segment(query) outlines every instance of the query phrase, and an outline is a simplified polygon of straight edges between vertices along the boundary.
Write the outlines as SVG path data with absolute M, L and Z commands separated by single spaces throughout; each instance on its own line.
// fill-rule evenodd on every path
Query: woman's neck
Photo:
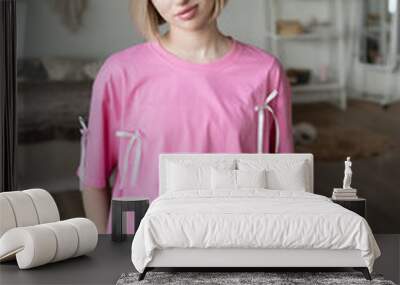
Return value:
M 171 26 L 169 31 L 160 38 L 160 44 L 165 48 L 174 54 L 184 59 L 200 63 L 207 63 L 221 57 L 230 50 L 232 44 L 228 37 L 222 34 L 218 29 L 215 21 L 209 24 L 210 25 L 203 29 L 193 30 L 186 30 Z

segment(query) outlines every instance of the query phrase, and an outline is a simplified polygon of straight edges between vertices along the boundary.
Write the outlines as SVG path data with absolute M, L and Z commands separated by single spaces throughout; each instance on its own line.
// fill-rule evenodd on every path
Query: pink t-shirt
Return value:
M 269 103 L 279 124 L 279 145 L 278 152 L 293 152 L 291 104 L 291 91 L 283 68 L 277 59 L 263 50 L 232 38 L 233 46 L 224 56 L 209 63 L 195 63 L 179 58 L 154 41 L 138 44 L 111 55 L 102 66 L 93 85 L 85 151 L 83 185 L 90 187 L 104 187 L 114 168 L 117 167 L 116 178 L 112 191 L 112 197 L 134 196 L 147 197 L 152 201 L 158 196 L 158 158 L 160 153 L 183 152 L 214 153 L 257 153 L 257 123 L 258 117 L 255 107 L 263 104 L 268 94 L 275 89 L 279 95 Z M 266 122 L 264 134 L 264 152 L 274 152 L 275 142 L 275 131 L 271 113 L 265 110 Z

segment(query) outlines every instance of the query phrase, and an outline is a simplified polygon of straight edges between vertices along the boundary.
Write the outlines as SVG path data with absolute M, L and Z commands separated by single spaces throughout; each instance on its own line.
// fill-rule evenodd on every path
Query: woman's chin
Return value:
M 207 27 L 209 23 L 206 21 L 201 21 L 201 19 L 193 19 L 193 20 L 176 23 L 175 22 L 175 26 L 181 29 L 194 31 L 195 30 L 200 30 Z

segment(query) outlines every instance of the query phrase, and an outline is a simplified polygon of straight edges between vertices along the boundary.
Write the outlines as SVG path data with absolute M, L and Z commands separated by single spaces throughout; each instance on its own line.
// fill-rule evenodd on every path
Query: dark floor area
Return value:
M 131 236 L 123 242 L 117 243 L 111 241 L 111 237 L 106 235 L 101 235 L 96 249 L 86 256 L 82 256 L 75 258 L 27 270 L 19 270 L 15 261 L 0 264 L 0 284 L 4 285 L 9 284 L 79 284 L 115 284 L 122 273 L 133 272 L 135 271 L 130 258 Z M 383 274 L 384 278 L 398 283 L 400 278 L 399 274 L 400 268 L 400 235 L 377 235 L 375 236 L 383 255 L 377 260 L 374 269 L 374 273 Z M 352 270 L 347 268 L 335 269 L 331 268 L 322 271 L 335 271 Z M 305 271 L 316 272 L 321 271 L 320 269 L 310 268 Z M 289 268 L 285 271 L 297 271 Z

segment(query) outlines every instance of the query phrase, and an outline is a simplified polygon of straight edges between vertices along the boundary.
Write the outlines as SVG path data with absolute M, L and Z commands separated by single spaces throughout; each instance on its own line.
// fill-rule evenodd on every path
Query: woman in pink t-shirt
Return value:
M 160 153 L 181 152 L 216 153 L 293 152 L 291 105 L 291 92 L 283 68 L 277 59 L 263 50 L 222 34 L 217 27 L 217 18 L 227 0 L 149 0 L 145 1 L 132 1 L 133 11 L 137 26 L 149 41 L 125 49 L 110 56 L 99 71 L 93 86 L 88 127 L 82 127 L 82 150 L 81 163 L 77 171 L 80 179 L 85 209 L 88 217 L 96 223 L 100 232 L 110 232 L 109 213 L 110 197 L 136 196 L 147 197 L 152 200 L 158 196 L 158 158 Z M 161 36 L 157 27 L 166 21 L 170 30 Z M 116 178 L 111 192 L 108 180 L 116 167 Z

